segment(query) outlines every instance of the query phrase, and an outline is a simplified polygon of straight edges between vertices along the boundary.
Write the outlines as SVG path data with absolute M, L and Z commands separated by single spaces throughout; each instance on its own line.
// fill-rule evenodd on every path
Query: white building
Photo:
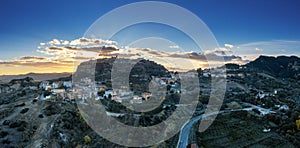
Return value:
M 45 89 L 47 85 L 48 87 L 49 83 L 48 81 L 44 81 L 40 83 L 39 88 L 41 89 Z
M 59 83 L 57 82 L 53 82 L 52 87 L 54 89 L 60 88 L 59 87 Z
M 63 86 L 68 88 L 72 88 L 72 82 L 70 81 L 65 81 L 64 83 L 63 81 Z
M 279 109 L 281 111 L 288 111 L 289 109 L 290 108 L 286 105 L 282 105 Z

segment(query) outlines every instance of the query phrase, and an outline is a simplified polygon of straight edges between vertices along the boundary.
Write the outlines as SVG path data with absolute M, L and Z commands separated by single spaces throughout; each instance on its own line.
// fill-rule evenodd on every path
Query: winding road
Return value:
M 271 109 L 267 109 L 257 106 L 247 103 L 243 103 L 252 107 L 240 109 L 225 110 L 214 112 L 207 114 L 203 114 L 194 118 L 193 118 L 184 124 L 180 131 L 180 134 L 179 139 L 177 144 L 177 148 L 187 148 L 185 147 L 189 144 L 188 142 L 190 130 L 195 123 L 200 120 L 207 117 L 215 115 L 224 113 L 228 113 L 238 111 L 248 111 L 253 109 L 257 109 L 263 113 L 274 113 L 276 112 L 272 112 Z

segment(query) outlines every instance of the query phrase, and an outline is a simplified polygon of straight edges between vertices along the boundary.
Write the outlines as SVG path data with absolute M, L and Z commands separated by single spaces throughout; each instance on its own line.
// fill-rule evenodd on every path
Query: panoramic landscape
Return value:
M 17 4 L 6 0 L 0 10 L 3 22 L 0 26 L 1 33 L 0 68 L 0 148 L 24 147 L 31 148 L 58 148 L 62 147 L 79 148 L 145 147 L 154 148 L 182 148 L 249 147 L 272 147 L 296 148 L 300 146 L 300 16 L 299 1 L 286 2 L 281 0 L 269 1 L 241 1 L 235 0 L 213 1 L 113 1 L 78 1 L 71 4 L 67 1 L 43 2 L 33 0 L 29 2 L 21 2 Z

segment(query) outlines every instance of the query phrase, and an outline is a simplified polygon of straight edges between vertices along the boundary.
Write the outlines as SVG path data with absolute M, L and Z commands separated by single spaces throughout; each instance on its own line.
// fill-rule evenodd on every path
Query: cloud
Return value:
M 114 52 L 120 50 L 116 47 L 117 43 L 118 42 L 108 40 L 96 39 L 78 38 L 80 39 L 70 40 L 72 41 L 54 39 L 46 43 L 41 43 L 39 48 L 38 48 L 37 52 L 50 56 L 61 56 L 68 57 L 73 55 L 73 56 L 78 53 L 85 53 L 92 52 L 96 53 L 107 54 L 111 52 Z
M 70 41 L 66 40 L 62 40 L 54 39 L 46 43 L 40 43 L 41 48 L 42 47 L 45 46 L 57 46 L 61 45 L 66 46 L 74 46 L 78 47 L 83 46 L 88 46 L 103 45 L 101 46 L 108 45 L 117 45 L 117 42 L 115 41 L 110 40 L 94 39 L 83 38 L 79 38 Z
M 10 60 L 0 61 L 0 66 L 23 66 L 38 67 L 42 68 L 47 67 L 58 67 L 71 66 L 73 63 L 66 61 L 56 59 L 52 58 L 41 57 L 33 56 L 25 56 L 20 58 L 16 60 Z
M 57 39 L 53 39 L 52 41 L 48 42 L 48 44 L 53 45 L 60 45 L 62 43 Z
M 142 54 L 148 54 L 154 56 L 165 56 L 169 54 L 163 51 L 156 50 L 148 48 L 134 48 L 130 50 L 132 51 L 130 52 L 135 51 L 142 52 Z
M 229 48 L 233 48 L 235 46 L 231 44 L 224 44 L 225 47 Z
M 242 62 L 243 61 L 241 57 L 233 55 L 227 56 L 225 55 L 221 56 L 213 53 L 205 54 L 198 53 L 194 52 L 188 52 L 190 53 L 174 54 L 170 54 L 169 57 L 179 58 L 183 58 L 197 60 L 202 62 L 206 62 L 208 59 L 212 59 L 215 60 L 211 62 L 216 62 L 216 61 L 220 62 L 224 61 L 225 62 L 230 62 L 234 60 L 238 60 Z
M 173 45 L 175 46 L 169 46 L 169 48 L 173 49 L 177 49 L 181 48 L 177 45 Z
M 111 55 L 116 54 L 119 50 L 117 47 L 117 42 L 108 40 L 96 39 L 78 38 L 80 39 L 70 40 L 72 41 L 55 39 L 47 42 L 41 42 L 37 48 L 37 55 L 44 55 L 42 56 L 24 56 L 14 60 L 0 60 L 0 69 L 11 69 L 9 70 L 15 69 L 12 67 L 17 67 L 15 71 L 22 71 L 22 73 L 31 72 L 40 72 L 67 71 L 69 72 L 75 69 L 74 67 L 81 62 L 89 60 L 97 57 L 99 53 L 103 55 Z M 131 54 L 127 56 L 132 56 Z
M 28 67 L 32 67 L 32 69 L 39 69 L 43 70 L 51 68 L 56 67 L 63 69 L 74 70 L 74 66 L 78 66 L 76 64 L 96 58 L 105 58 L 118 56 L 124 58 L 144 58 L 152 60 L 161 60 L 156 62 L 160 64 L 166 64 L 166 66 L 172 67 L 172 62 L 166 62 L 167 60 L 177 62 L 178 65 L 183 65 L 178 68 L 186 69 L 194 67 L 186 63 L 184 66 L 185 61 L 192 61 L 198 66 L 207 66 L 208 64 L 207 59 L 213 60 L 209 62 L 230 63 L 239 63 L 239 64 L 247 62 L 239 56 L 233 55 L 231 49 L 225 48 L 220 48 L 212 50 L 207 50 L 203 53 L 191 52 L 182 52 L 178 51 L 174 52 L 169 52 L 157 50 L 149 48 L 129 48 L 121 49 L 117 47 L 117 42 L 108 40 L 96 39 L 79 38 L 71 41 L 54 39 L 50 41 L 40 43 L 37 52 L 44 56 L 24 56 L 19 58 L 15 60 L 10 60 L 0 61 L 0 66 L 13 67 L 13 66 Z M 181 48 L 177 46 L 170 46 L 170 48 Z M 228 47 L 234 47 L 232 46 L 225 45 Z
M 252 42 L 244 44 L 237 45 L 233 48 L 231 49 L 235 55 L 239 55 L 244 57 L 248 59 L 249 60 L 253 60 L 263 54 L 264 55 L 274 56 L 285 55 L 294 55 L 299 56 L 300 54 L 300 40 L 288 41 L 290 40 L 273 40 L 271 41 L 266 41 Z
M 63 50 L 63 48 L 54 46 L 50 47 L 45 49 L 49 50 Z
M 208 51 L 202 53 L 192 52 L 167 52 L 151 49 L 135 48 L 137 49 L 130 49 L 130 53 L 136 53 L 138 52 L 141 56 L 148 57 L 153 57 L 162 59 L 167 58 L 172 58 L 186 60 L 195 60 L 193 61 L 203 62 L 207 63 L 207 59 L 213 60 L 209 62 L 221 62 L 230 63 L 230 62 L 234 63 L 243 64 L 249 61 L 245 60 L 244 61 L 242 57 L 230 54 L 231 55 L 225 54 L 227 53 L 231 53 L 231 51 L 225 48 L 221 48 L 213 50 L 206 50 Z
M 70 45 L 81 45 L 85 46 L 90 45 L 98 45 L 102 44 L 107 45 L 117 45 L 117 42 L 109 40 L 95 39 L 80 38 L 72 41 L 70 41 Z
M 232 53 L 232 51 L 226 48 L 217 48 L 213 50 L 208 50 L 204 51 L 204 54 L 211 54 L 224 55 L 222 56 L 227 55 L 233 54 Z
M 97 47 L 92 47 L 80 48 L 77 50 L 90 52 L 103 53 L 107 53 L 119 51 L 119 49 L 115 46 L 103 46 L 99 47 L 95 46 Z
M 20 60 L 44 60 L 47 58 L 43 57 L 31 56 L 23 56 L 25 57 L 21 57 Z

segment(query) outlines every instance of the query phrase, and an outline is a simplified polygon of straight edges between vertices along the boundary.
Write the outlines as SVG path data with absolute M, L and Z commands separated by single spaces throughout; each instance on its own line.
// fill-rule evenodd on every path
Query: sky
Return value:
M 131 26 L 120 32 L 109 41 L 99 39 L 101 43 L 89 40 L 89 43 L 80 41 L 87 30 L 98 18 L 110 11 L 121 6 L 138 1 L 128 0 L 92 0 L 88 1 L 82 0 L 53 0 L 49 1 L 29 0 L 25 1 L 17 0 L 2 0 L 0 7 L 0 16 L 1 20 L 0 27 L 0 75 L 11 74 L 19 74 L 31 72 L 43 73 L 44 72 L 70 72 L 74 70 L 74 62 L 78 53 L 71 53 L 74 51 L 64 47 L 72 47 L 83 52 L 82 48 L 90 50 L 96 46 L 108 45 L 107 54 L 113 55 L 122 52 L 138 54 L 135 51 L 143 52 L 147 56 L 154 53 L 174 58 L 181 58 L 185 56 L 192 59 L 194 64 L 198 67 L 204 66 L 203 59 L 203 55 L 208 53 L 200 52 L 190 39 L 190 38 L 178 30 L 168 26 L 152 23 L 140 24 L 135 26 Z M 190 11 L 200 18 L 209 28 L 214 35 L 220 47 L 218 50 L 214 49 L 209 54 L 213 52 L 226 53 L 226 62 L 232 62 L 243 63 L 256 58 L 260 55 L 268 55 L 272 56 L 283 55 L 293 55 L 300 56 L 300 0 L 241 0 L 171 0 L 162 0 L 165 2 L 173 3 Z M 132 47 L 149 48 L 149 50 L 133 49 L 123 51 L 130 42 Z M 117 23 L 127 18 L 120 18 L 115 20 Z M 158 38 L 147 38 L 146 37 L 156 36 Z M 58 40 L 61 44 L 54 44 Z M 137 40 L 140 38 L 145 38 L 144 40 Z M 58 47 L 55 50 L 50 47 Z M 180 51 L 187 53 L 176 53 Z M 82 57 L 80 59 L 84 60 L 86 58 Z

